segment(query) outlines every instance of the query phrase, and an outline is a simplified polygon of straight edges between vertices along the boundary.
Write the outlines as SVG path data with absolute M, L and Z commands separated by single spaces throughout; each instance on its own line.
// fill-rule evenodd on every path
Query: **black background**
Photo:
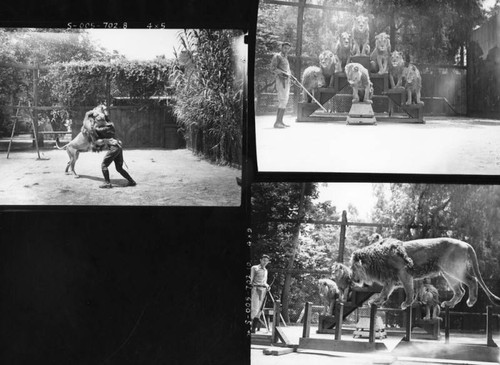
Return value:
M 245 309 L 245 278 L 249 256 L 248 239 L 248 185 L 255 165 L 253 147 L 248 157 L 246 142 L 243 151 L 250 162 L 244 166 L 245 187 L 242 206 L 234 208 L 202 207 L 197 208 L 177 207 L 12 207 L 0 206 L 0 364 L 250 364 Z M 101 22 L 126 22 L 130 28 L 165 23 L 168 28 L 239 28 L 250 32 L 249 55 L 253 54 L 253 32 L 255 28 L 257 1 L 218 0 L 214 1 L 192 0 L 124 2 L 114 1 L 6 1 L 0 8 L 1 26 L 65 27 L 69 24 L 92 23 L 99 28 Z M 249 57 L 249 80 L 253 79 L 253 61 Z M 250 86 L 249 99 L 253 98 Z

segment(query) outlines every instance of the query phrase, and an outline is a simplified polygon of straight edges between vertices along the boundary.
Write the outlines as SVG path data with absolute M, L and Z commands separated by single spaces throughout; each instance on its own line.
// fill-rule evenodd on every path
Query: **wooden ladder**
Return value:
M 8 147 L 7 155 L 6 158 L 8 159 L 9 157 L 16 126 L 19 119 L 21 119 L 20 112 L 22 106 L 21 101 L 19 101 L 16 109 L 16 113 L 12 118 L 14 121 L 12 128 L 11 135 Z M 38 156 L 38 159 L 41 159 L 40 154 L 38 143 L 38 138 L 36 129 L 37 129 L 34 124 L 34 119 L 31 106 L 31 104 L 28 100 L 28 105 L 29 116 L 31 120 L 31 125 L 32 129 Z

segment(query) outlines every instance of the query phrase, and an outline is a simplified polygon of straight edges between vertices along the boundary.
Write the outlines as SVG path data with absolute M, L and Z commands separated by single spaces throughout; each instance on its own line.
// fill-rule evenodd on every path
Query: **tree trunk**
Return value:
M 302 221 L 304 216 L 304 212 L 305 190 L 306 184 L 302 182 L 299 204 L 299 208 L 297 221 L 295 225 L 292 240 L 292 246 L 291 251 L 289 255 L 288 265 L 287 270 L 293 270 L 295 258 L 298 250 L 299 244 L 300 225 Z M 284 284 L 281 298 L 283 307 L 282 314 L 285 322 L 289 323 L 289 311 L 290 291 L 292 275 L 291 271 L 287 271 Z
M 390 43 L 393 51 L 394 50 L 396 49 L 396 32 L 395 15 L 395 11 L 393 8 L 390 15 Z

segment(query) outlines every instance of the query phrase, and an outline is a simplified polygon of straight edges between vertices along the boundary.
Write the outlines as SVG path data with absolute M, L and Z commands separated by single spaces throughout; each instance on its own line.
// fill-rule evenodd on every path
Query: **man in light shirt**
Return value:
M 267 283 L 268 272 L 266 267 L 270 260 L 268 255 L 262 255 L 260 260 L 260 264 L 252 266 L 250 276 L 250 282 L 252 286 L 251 297 L 251 314 L 252 324 L 251 333 L 255 333 L 259 320 L 262 304 L 265 298 L 266 294 L 269 289 L 269 285 Z
M 289 98 L 290 88 L 290 68 L 287 56 L 291 48 L 290 43 L 284 41 L 281 46 L 281 51 L 273 56 L 271 63 L 271 72 L 276 76 L 276 88 L 278 96 L 278 108 L 276 121 L 273 128 L 284 128 L 290 126 L 283 122 L 283 118 Z

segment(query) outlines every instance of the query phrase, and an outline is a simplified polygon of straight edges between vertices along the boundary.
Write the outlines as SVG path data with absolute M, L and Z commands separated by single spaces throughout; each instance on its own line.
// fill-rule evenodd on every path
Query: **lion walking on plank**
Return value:
M 415 299 L 414 286 L 413 280 L 433 277 L 440 274 L 445 278 L 453 292 L 453 297 L 449 300 L 441 303 L 442 307 L 448 306 L 452 308 L 459 303 L 465 294 L 463 283 L 469 288 L 469 297 L 466 304 L 471 307 L 477 302 L 478 284 L 482 287 L 491 303 L 500 307 L 500 298 L 495 295 L 488 289 L 481 276 L 475 251 L 471 245 L 459 240 L 448 238 L 433 238 L 431 239 L 421 239 L 403 242 L 395 239 L 386 239 L 355 251 L 352 255 L 351 260 L 352 280 L 356 285 L 369 284 L 376 282 L 384 286 L 379 296 L 373 303 L 381 306 L 389 297 L 395 287 L 401 286 L 405 289 L 406 299 L 401 305 L 402 310 L 412 305 Z

